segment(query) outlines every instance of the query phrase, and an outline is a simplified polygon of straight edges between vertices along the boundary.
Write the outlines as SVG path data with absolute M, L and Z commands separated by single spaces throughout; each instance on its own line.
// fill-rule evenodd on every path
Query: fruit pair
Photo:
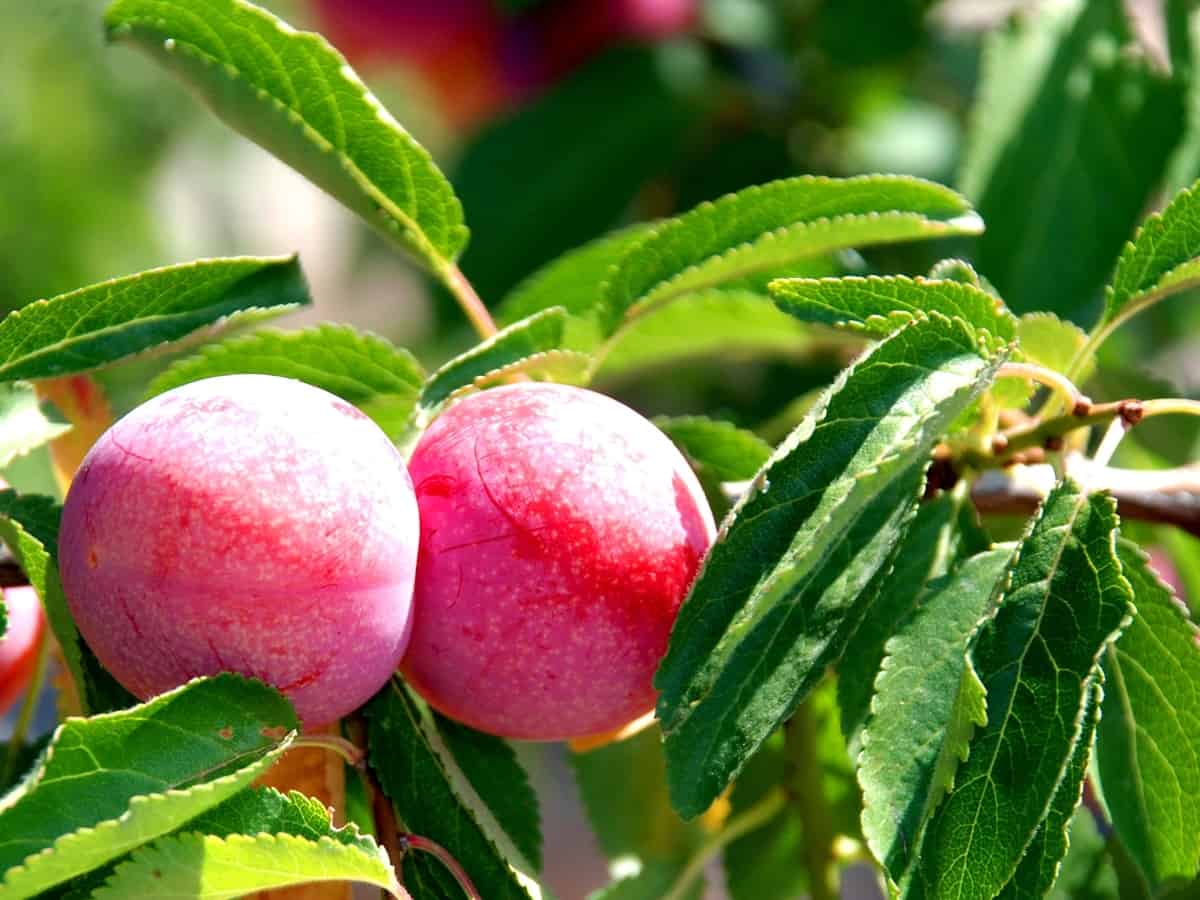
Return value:
M 670 442 L 644 418 L 604 395 L 559 385 L 520 383 L 476 394 L 454 404 L 423 434 L 408 467 L 381 431 L 354 406 L 304 383 L 268 376 L 238 375 L 195 382 L 157 397 L 123 418 L 95 444 L 76 476 L 64 508 L 59 554 L 63 586 L 81 633 L 106 667 L 132 692 L 145 698 L 196 676 L 228 670 L 260 678 L 287 693 L 308 727 L 330 722 L 360 706 L 399 666 L 409 681 L 434 707 L 477 728 L 513 738 L 558 739 L 603 732 L 622 725 L 653 707 L 652 678 L 677 610 L 713 536 L 713 520 L 694 476 Z

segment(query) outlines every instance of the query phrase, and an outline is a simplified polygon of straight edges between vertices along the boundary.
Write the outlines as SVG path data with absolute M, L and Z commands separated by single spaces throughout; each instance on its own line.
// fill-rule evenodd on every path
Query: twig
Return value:
M 817 728 L 810 702 L 803 702 L 784 726 L 784 740 L 789 769 L 785 782 L 789 801 L 798 812 L 803 838 L 803 855 L 809 878 L 809 895 L 812 900 L 835 900 L 840 895 L 836 881 L 835 832 L 832 827 L 830 811 L 824 788 L 822 766 L 817 751 Z
M 1070 379 L 1055 371 L 1032 363 L 1016 362 L 1006 362 L 1000 368 L 996 377 L 1016 377 L 1030 379 L 1048 388 L 1055 394 L 1059 396 L 1065 409 L 1072 409 L 1083 403 L 1090 405 L 1090 400 L 1083 395 Z
M 0 785 L 7 784 L 12 776 L 35 710 L 41 695 L 50 653 L 50 635 L 48 625 L 42 631 L 37 648 L 33 673 L 25 693 L 20 713 L 9 740 L 9 744 L 2 771 L 0 771 Z

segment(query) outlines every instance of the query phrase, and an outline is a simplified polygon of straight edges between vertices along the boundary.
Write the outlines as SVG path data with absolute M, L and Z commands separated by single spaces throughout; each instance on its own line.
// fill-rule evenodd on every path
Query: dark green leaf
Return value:
M 468 239 L 461 204 L 430 156 L 387 112 L 338 53 L 320 35 L 297 31 L 265 10 L 241 0 L 116 0 L 104 16 L 109 39 L 133 42 L 192 86 L 225 122 L 288 163 L 444 277 Z
M 952 573 L 931 584 L 922 603 L 886 644 L 886 653 L 876 683 L 875 700 L 863 734 L 858 776 L 863 789 L 863 832 L 872 851 L 896 883 L 910 863 L 920 829 L 952 783 L 957 762 L 964 757 L 974 726 L 984 724 L 984 695 L 966 664 L 968 640 L 985 614 L 1013 552 L 1011 548 L 987 551 L 967 559 Z
M 309 304 L 308 289 L 295 257 L 206 260 L 153 270 L 90 286 L 47 300 L 38 300 L 0 320 L 0 381 L 44 378 L 89 370 L 186 335 L 230 315 L 248 310 L 281 309 Z
M 878 674 L 883 661 L 885 644 L 912 611 L 930 580 L 943 576 L 965 558 L 988 549 L 988 541 L 974 521 L 974 514 L 957 496 L 943 494 L 922 504 L 898 551 L 895 565 L 879 586 L 878 596 L 849 643 L 838 667 L 837 692 L 845 738 L 852 758 L 858 757 L 862 729 L 867 720 Z
M 816 258 L 842 248 L 958 234 L 976 234 L 982 225 L 962 196 L 939 185 L 904 176 L 864 176 L 842 180 L 803 176 L 749 188 L 700 206 L 679 217 L 656 224 L 644 238 L 624 256 L 606 283 L 601 321 L 608 333 L 616 329 L 628 314 L 636 315 L 679 296 L 740 281 L 752 275 L 782 270 L 800 260 Z
M 435 713 L 437 728 L 455 762 L 502 829 L 525 859 L 539 872 L 542 867 L 542 835 L 538 802 L 527 775 L 511 746 L 503 739 L 482 733 Z
M 980 339 L 1009 343 L 1015 338 L 1016 321 L 998 298 L 980 288 L 959 281 L 945 280 L 939 281 L 901 276 L 872 276 L 814 279 L 783 279 L 772 282 L 770 288 L 771 295 L 781 309 L 803 321 L 850 329 L 871 337 L 883 337 L 914 318 L 931 311 L 958 318 L 981 333 Z
M 980 93 L 976 103 L 961 181 L 963 191 L 975 201 L 987 227 L 978 244 L 977 264 L 1015 311 L 1046 310 L 1069 316 L 1078 315 L 1095 298 L 1158 183 L 1166 160 L 1182 132 L 1183 107 L 1180 87 L 1153 72 L 1143 59 L 1121 50 L 1130 38 L 1122 0 L 1068 0 L 1038 5 L 1011 28 L 993 31 L 985 46 Z
M 518 852 L 487 810 L 469 802 L 473 790 L 442 746 L 432 715 L 395 679 L 367 706 L 370 763 L 405 828 L 440 844 L 455 857 L 487 900 L 529 900 L 512 866 L 522 866 L 530 877 L 528 861 L 521 861 Z M 406 861 L 404 876 L 407 881 L 412 869 L 423 882 L 440 886 L 437 893 L 427 896 L 454 898 L 463 896 L 457 888 L 449 889 L 447 876 L 439 862 L 419 853 Z
M 299 332 L 261 331 L 204 348 L 195 355 L 176 362 L 153 381 L 147 391 L 147 398 L 196 380 L 234 373 L 268 374 L 297 379 L 333 393 L 365 412 L 395 441 L 410 427 L 425 373 L 412 355 L 375 335 L 361 333 L 348 326 L 325 324 Z
M 909 895 L 935 897 L 992 897 L 1008 883 L 1044 820 L 1083 735 L 1092 682 L 1105 648 L 1117 635 L 1132 612 L 1132 593 L 1117 560 L 1115 543 L 1117 523 L 1114 500 L 1106 495 L 1089 495 L 1069 480 L 1052 490 L 1010 566 L 1008 584 L 994 617 L 982 625 L 970 659 L 987 695 L 987 724 L 974 733 L 967 759 L 956 772 L 954 788 L 932 816 L 914 867 Z
M 95 868 L 156 837 L 168 832 L 248 786 L 288 746 L 298 724 L 290 704 L 272 688 L 231 674 L 195 681 L 130 710 L 84 719 L 70 719 L 60 726 L 38 767 L 6 799 L 0 818 L 0 869 L 5 872 L 0 898 L 19 900 Z
M 77 630 L 60 583 L 56 556 L 61 507 L 50 498 L 32 495 L 19 495 L 10 490 L 0 490 L 0 537 L 11 551 L 40 597 L 50 625 L 78 691 L 84 713 L 106 712 L 131 705 L 135 701 L 100 664 Z
M 40 405 L 31 385 L 20 383 L 0 384 L 0 469 L 9 465 L 13 459 L 47 443 L 70 429 L 70 425 L 50 417 Z
M 428 380 L 421 393 L 420 406 L 426 415 L 431 414 L 456 392 L 476 385 L 479 380 L 536 355 L 557 349 L 562 345 L 566 313 L 561 307 L 552 307 L 512 324 L 441 367 Z
M 871 600 L 863 591 L 889 561 L 910 519 L 929 453 L 946 426 L 988 386 L 1003 356 L 982 357 L 973 333 L 962 323 L 934 315 L 911 322 L 875 347 L 840 378 L 776 453 L 726 522 L 675 624 L 667 654 L 655 678 L 661 694 L 657 712 L 664 728 L 673 804 L 684 816 L 695 816 L 706 808 L 768 735 L 783 721 L 841 653 Z
M 1200 747 L 1200 633 L 1147 564 L 1147 557 L 1134 545 L 1123 541 L 1119 549 L 1123 570 L 1133 586 L 1137 616 L 1105 658 L 1106 686 L 1097 751 L 1098 771 L 1113 823 L 1126 848 L 1155 888 L 1170 878 L 1195 878 L 1200 861 Z
M 1116 900 L 1120 897 L 1116 874 L 1110 861 L 1105 840 L 1099 831 L 1093 813 L 1087 807 L 1081 807 L 1074 813 L 1069 830 L 1070 845 L 1060 871 L 1059 877 L 1049 895 L 1050 900 Z
M 771 447 L 754 433 L 739 428 L 730 423 L 699 416 L 659 417 L 653 420 L 689 458 L 698 467 L 709 471 L 721 481 L 732 482 L 750 480 L 771 456 Z
M 1044 900 L 1057 879 L 1069 846 L 1069 830 L 1073 814 L 1079 804 L 1100 710 L 1100 696 L 1103 692 L 1097 677 L 1087 695 L 1087 706 L 1083 715 L 1083 730 L 1065 774 L 1051 801 L 1046 816 L 1021 860 L 1011 881 L 998 896 L 1004 900 Z

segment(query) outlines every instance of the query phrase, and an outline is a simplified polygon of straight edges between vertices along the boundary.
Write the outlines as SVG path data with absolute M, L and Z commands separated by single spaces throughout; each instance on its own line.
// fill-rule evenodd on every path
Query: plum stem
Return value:
M 0 772 L 0 785 L 8 784 L 13 774 L 42 689 L 47 668 L 50 647 L 49 628 L 45 627 L 40 636 L 32 675 L 25 693 L 20 714 L 11 734 L 3 768 Z
M 451 265 L 446 272 L 446 284 L 467 317 L 481 338 L 486 339 L 496 334 L 497 328 L 488 310 L 471 283 L 456 265 Z
M 451 873 L 461 888 L 470 900 L 481 900 L 481 896 L 476 889 L 467 873 L 453 855 L 443 847 L 430 839 L 417 835 L 405 833 L 399 836 L 400 847 L 402 851 L 415 850 L 428 853 L 438 859 Z
M 308 747 L 328 750 L 338 754 L 354 769 L 361 771 L 365 768 L 365 754 L 363 750 L 347 739 L 336 735 L 315 733 L 298 736 L 292 743 L 292 748 Z

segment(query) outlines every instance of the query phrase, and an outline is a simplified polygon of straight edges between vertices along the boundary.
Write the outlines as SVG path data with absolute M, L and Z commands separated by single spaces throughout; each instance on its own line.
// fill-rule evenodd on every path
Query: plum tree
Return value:
M 650 709 L 656 697 L 651 683 L 679 607 L 715 534 L 714 522 L 701 488 L 683 456 L 655 426 L 620 402 L 589 390 L 545 383 L 520 383 L 475 394 L 450 407 L 426 432 L 409 462 L 421 516 L 421 542 L 415 590 L 413 638 L 400 668 L 411 683 L 435 708 L 480 730 L 521 739 L 565 739 L 616 729 Z
M 408 640 L 418 531 L 416 502 L 404 463 L 383 432 L 365 415 L 337 397 L 297 381 L 264 375 L 237 375 L 201 380 L 157 396 L 118 421 L 88 453 L 66 498 L 60 536 L 60 567 L 64 589 L 79 629 L 102 663 L 133 693 L 144 699 L 199 675 L 230 671 L 259 678 L 286 693 L 306 727 L 324 724 L 350 712 L 372 695 L 394 671 Z
M 4 601 L 7 607 L 8 621 L 7 631 L 0 640 L 0 716 L 8 711 L 27 689 L 35 667 L 38 649 L 45 627 L 45 617 L 39 598 L 31 586 L 9 588 L 4 591 Z

